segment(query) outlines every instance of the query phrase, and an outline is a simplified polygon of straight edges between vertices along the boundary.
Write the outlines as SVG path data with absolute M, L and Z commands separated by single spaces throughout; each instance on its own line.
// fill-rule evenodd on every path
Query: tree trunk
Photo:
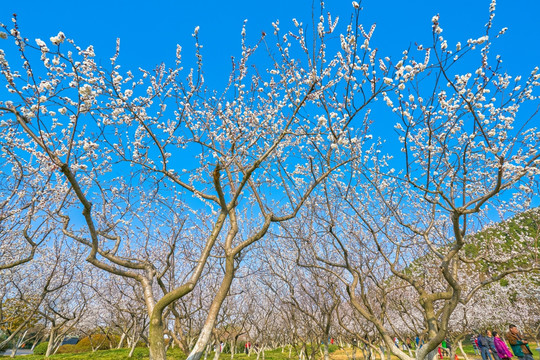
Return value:
M 215 322 L 222 304 L 228 293 L 234 277 L 234 257 L 227 256 L 226 260 L 225 273 L 220 287 L 212 303 L 206 320 L 197 342 L 186 360 L 200 360 L 200 359 L 207 344 L 211 337 Z M 151 359 L 155 360 L 159 359 Z
M 54 351 L 52 355 L 56 354 L 60 347 L 63 341 L 66 337 L 64 334 L 60 339 L 60 337 L 55 340 L 54 349 Z
M 54 326 L 51 326 L 51 331 L 49 336 L 49 340 L 45 357 L 46 358 L 50 357 L 52 355 L 54 343 L 55 334 L 55 330 Z
M 153 312 L 151 316 L 149 327 L 149 335 L 148 335 L 150 355 L 150 360 L 166 360 L 166 355 L 164 339 L 163 322 L 161 313 L 158 314 Z
M 324 360 L 329 360 L 329 349 L 328 338 L 326 335 L 326 339 L 323 342 L 323 348 Z
M 117 344 L 117 349 L 120 349 L 121 348 L 126 336 L 125 332 L 123 332 L 119 341 L 118 346 Z
M 139 340 L 140 336 L 136 336 L 138 337 L 135 337 L 133 343 L 131 345 L 130 351 L 128 355 L 128 358 L 130 358 L 132 357 L 136 346 Z
M 36 337 L 35 341 L 34 341 L 30 350 L 33 352 L 33 351 L 39 342 L 43 339 L 44 335 L 38 337 Z
M 26 336 L 28 332 L 28 330 L 26 330 L 22 336 L 17 341 L 14 348 L 13 347 L 12 352 L 10 356 L 12 358 L 14 358 L 16 354 L 22 343 L 23 343 Z
M 425 360 L 435 360 L 437 358 L 438 354 L 438 349 L 437 347 L 428 353 L 426 355 L 424 359 Z
M 222 347 L 220 342 L 217 342 L 216 348 L 214 356 L 214 359 L 212 360 L 219 360 L 220 355 L 222 351 Z
M 380 346 L 378 347 L 378 351 L 380 358 L 380 360 L 384 360 L 384 351 L 382 347 Z
M 463 349 L 462 342 L 462 341 L 461 339 L 458 343 L 458 346 L 461 352 L 462 353 L 465 360 L 469 360 L 468 357 Z M 454 359 L 449 359 L 452 360 Z

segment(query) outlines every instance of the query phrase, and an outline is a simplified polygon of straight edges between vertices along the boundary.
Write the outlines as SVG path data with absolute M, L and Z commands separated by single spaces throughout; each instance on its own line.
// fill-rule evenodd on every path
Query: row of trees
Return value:
M 91 46 L 82 49 L 60 32 L 49 41 L 25 39 L 14 18 L 12 28 L 2 24 L 2 37 L 13 41 L 0 52 L 0 69 L 5 87 L 0 104 L 1 183 L 0 213 L 1 265 L 4 298 L 26 304 L 15 327 L 2 306 L 2 323 L 10 325 L 10 341 L 39 319 L 48 323 L 49 355 L 63 336 L 84 322 L 82 318 L 107 306 L 115 316 L 88 324 L 88 328 L 116 326 L 131 345 L 142 339 L 148 343 L 152 360 L 166 359 L 167 337 L 190 353 L 188 360 L 200 360 L 212 338 L 220 338 L 220 319 L 232 317 L 235 342 L 242 333 L 237 324 L 250 324 L 250 338 L 262 343 L 272 334 L 289 334 L 291 343 L 314 343 L 323 328 L 326 340 L 339 311 L 340 326 L 367 342 L 378 341 L 402 360 L 429 358 L 451 329 L 456 313 L 467 319 L 472 301 L 506 277 L 521 273 L 520 281 L 533 281 L 538 267 L 538 232 L 523 232 L 519 226 L 486 230 L 489 226 L 530 209 L 538 200 L 540 133 L 535 129 L 537 69 L 523 79 L 503 73 L 500 59 L 489 57 L 494 3 L 485 35 L 450 50 L 436 16 L 432 19 L 433 44 L 392 60 L 370 46 L 375 26 L 367 31 L 359 24 L 359 5 L 353 2 L 354 15 L 339 34 L 338 19 L 323 11 L 311 34 L 295 20 L 291 30 L 282 31 L 276 21 L 272 41 L 265 34 L 252 46 L 242 29 L 242 55 L 234 61 L 228 83 L 219 91 L 205 85 L 203 59 L 197 33 L 194 68 L 184 70 L 179 46 L 174 67 L 161 65 L 150 71 L 123 71 L 118 61 L 119 47 L 108 66 L 100 65 Z M 397 146 L 389 146 L 372 136 L 378 122 L 374 114 L 385 114 L 380 100 L 394 113 Z M 414 355 L 395 346 L 392 336 L 405 333 L 395 323 L 400 317 L 411 330 L 425 335 L 426 345 Z M 275 312 L 288 315 L 289 332 L 277 327 Z
M 299 251 L 270 251 L 266 243 L 261 249 L 254 249 L 254 267 L 244 267 L 233 284 L 222 306 L 203 356 L 214 350 L 223 349 L 218 344 L 224 343 L 226 351 L 234 357 L 235 352 L 244 350 L 247 342 L 251 343 L 250 352 L 260 357 L 267 350 L 281 347 L 292 356 L 313 359 L 321 354 L 328 360 L 330 338 L 340 347 L 353 345 L 367 356 L 386 358 L 383 352 L 390 351 L 374 324 L 363 317 L 354 306 L 347 291 L 326 268 L 306 266 Z M 148 332 L 149 321 L 144 296 L 134 281 L 116 276 L 106 276 L 87 265 L 85 270 L 71 260 L 73 255 L 66 246 L 56 263 L 38 270 L 31 262 L 4 274 L 2 288 L 2 332 L 12 335 L 10 343 L 18 346 L 48 341 L 47 355 L 54 354 L 68 335 L 88 339 L 92 351 L 113 347 L 128 347 L 133 351 L 138 344 L 149 343 Z M 494 328 L 504 333 L 509 323 L 518 324 L 527 336 L 539 340 L 540 306 L 538 292 L 539 274 L 529 274 L 528 276 L 516 275 L 482 288 L 468 303 L 459 305 L 450 317 L 446 337 L 452 351 L 459 351 L 467 333 Z M 414 290 L 403 285 L 400 279 L 392 277 L 386 279 L 384 286 L 374 287 L 361 296 L 384 325 L 388 336 L 397 337 L 402 344 L 419 336 L 424 342 L 429 340 L 422 309 Z M 193 349 L 203 329 L 212 297 L 219 285 L 219 279 L 204 275 L 196 290 L 176 302 L 164 315 L 166 347 L 177 347 L 188 353 Z M 485 276 L 483 272 L 475 270 L 460 275 L 471 285 Z M 422 279 L 437 287 L 441 275 L 427 270 Z M 411 357 L 417 357 L 417 348 L 399 348 Z M 36 271 L 42 271 L 49 283 L 36 281 Z M 427 268 L 432 259 L 422 259 L 415 264 Z M 282 238 L 271 242 L 281 242 L 283 247 L 294 246 Z M 217 262 L 215 274 L 222 273 Z

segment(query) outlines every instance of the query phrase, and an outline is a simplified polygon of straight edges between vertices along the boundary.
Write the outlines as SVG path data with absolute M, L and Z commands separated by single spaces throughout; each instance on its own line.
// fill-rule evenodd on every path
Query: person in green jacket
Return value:
M 524 339 L 518 330 L 516 325 L 509 325 L 509 331 L 506 335 L 506 337 L 511 346 L 513 353 L 521 360 L 534 360 L 530 349 L 528 345 L 528 341 Z

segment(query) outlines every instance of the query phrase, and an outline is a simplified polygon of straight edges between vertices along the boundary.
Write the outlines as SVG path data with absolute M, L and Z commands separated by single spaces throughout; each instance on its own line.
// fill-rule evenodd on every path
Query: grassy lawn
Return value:
M 75 354 L 59 354 L 51 356 L 49 359 L 55 360 L 59 359 L 72 360 L 130 360 L 149 359 L 149 352 L 147 348 L 136 348 L 132 358 L 128 358 L 129 349 L 101 350 L 94 352 L 90 352 Z M 289 360 L 289 352 L 287 348 L 283 353 L 281 348 L 274 350 L 265 352 L 265 360 Z M 331 357 L 332 360 L 347 360 L 351 352 L 350 347 L 339 351 L 336 345 L 330 347 Z M 186 356 L 180 349 L 170 349 L 167 354 L 167 358 L 173 360 L 185 360 Z M 463 347 L 470 360 L 475 359 L 481 359 L 480 355 L 474 355 L 472 344 L 464 344 Z M 256 360 L 256 353 L 249 356 L 243 353 L 239 353 L 234 356 L 234 360 Z M 45 358 L 43 355 L 23 355 L 16 358 L 27 360 L 41 360 Z M 536 349 L 539 346 L 531 342 L 530 346 L 534 357 L 537 360 L 540 354 Z M 220 360 L 230 360 L 232 355 L 224 353 L 220 355 Z M 356 356 L 357 359 L 362 359 L 362 352 L 357 349 Z M 298 358 L 293 349 L 291 360 L 297 360 Z M 207 360 L 213 360 L 214 353 L 209 353 Z M 462 359 L 462 353 L 457 349 L 458 357 Z M 0 359 L 9 359 L 9 356 L 0 356 Z M 392 359 L 398 359 L 393 356 Z M 451 360 L 446 357 L 444 359 Z M 260 359 L 262 360 L 262 353 Z
M 94 352 L 90 352 L 75 354 L 57 354 L 48 358 L 50 359 L 83 360 L 87 359 L 106 360 L 149 359 L 149 352 L 147 348 L 136 348 L 132 358 L 128 357 L 130 350 L 128 349 L 102 350 Z M 184 354 L 176 349 L 174 349 L 169 352 L 168 358 L 182 360 L 186 358 Z M 43 355 L 22 355 L 15 358 L 29 360 L 41 360 L 46 357 Z M 8 359 L 8 356 L 4 356 L 0 359 Z
M 54 360 L 130 360 L 149 359 L 149 352 L 147 348 L 136 348 L 132 358 L 128 358 L 129 349 L 101 350 L 94 352 L 90 352 L 74 354 L 57 354 L 48 358 Z M 282 348 L 270 351 L 265 351 L 265 360 L 288 360 L 288 348 L 283 353 L 281 349 Z M 167 359 L 176 360 L 183 360 L 187 357 L 180 349 L 170 349 L 167 354 Z M 234 356 L 234 360 L 255 360 L 257 356 L 254 352 L 250 357 L 243 353 L 239 353 Z M 46 358 L 42 355 L 22 355 L 15 357 L 24 360 L 41 360 Z M 222 353 L 219 360 L 231 360 L 231 354 Z M 208 354 L 208 360 L 213 360 L 214 352 Z M 0 356 L 0 359 L 9 359 L 9 356 Z M 296 355 L 292 355 L 291 360 L 297 360 Z M 334 345 L 329 351 L 337 349 Z M 260 359 L 262 360 L 262 353 Z

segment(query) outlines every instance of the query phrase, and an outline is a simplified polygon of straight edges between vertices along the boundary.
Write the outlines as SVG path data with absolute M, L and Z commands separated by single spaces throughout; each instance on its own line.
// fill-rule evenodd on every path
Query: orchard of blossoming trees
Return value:
M 120 48 L 105 66 L 92 47 L 82 48 L 61 32 L 47 40 L 29 39 L 16 23 L 2 26 L 0 122 L 0 290 L 1 347 L 48 341 L 46 357 L 58 351 L 65 336 L 90 337 L 99 334 L 117 338 L 115 346 L 132 348 L 143 341 L 154 360 L 165 359 L 168 347 L 180 347 L 190 360 L 197 360 L 226 343 L 232 359 L 240 346 L 261 356 L 265 350 L 283 346 L 303 359 L 328 358 L 329 338 L 336 338 L 342 347 L 354 341 L 365 357 L 392 353 L 401 360 L 432 359 L 439 344 L 447 337 L 455 351 L 470 331 L 491 328 L 503 329 L 513 322 L 538 341 L 540 321 L 539 230 L 540 131 L 536 128 L 540 74 L 507 75 L 499 57 L 490 55 L 491 43 L 505 32 L 493 30 L 494 2 L 484 36 L 452 46 L 443 38 L 439 16 L 432 17 L 433 44 L 404 52 L 400 59 L 392 59 L 370 46 L 375 27 L 360 26 L 358 4 L 354 2 L 348 25 L 322 10 L 311 32 L 295 19 L 287 31 L 274 22 L 274 33 L 249 41 L 244 27 L 241 34 L 242 53 L 234 61 L 227 85 L 219 90 L 206 85 L 198 29 L 194 29 L 196 63 L 184 69 L 181 46 L 177 48 L 176 61 L 150 70 L 123 70 L 118 60 Z M 383 140 L 372 134 L 378 116 L 393 116 L 396 131 Z M 418 350 L 397 346 L 395 338 L 403 340 L 420 336 L 426 344 Z M 108 345 L 90 341 L 92 350 Z M 399 143 L 392 152 L 385 142 Z

